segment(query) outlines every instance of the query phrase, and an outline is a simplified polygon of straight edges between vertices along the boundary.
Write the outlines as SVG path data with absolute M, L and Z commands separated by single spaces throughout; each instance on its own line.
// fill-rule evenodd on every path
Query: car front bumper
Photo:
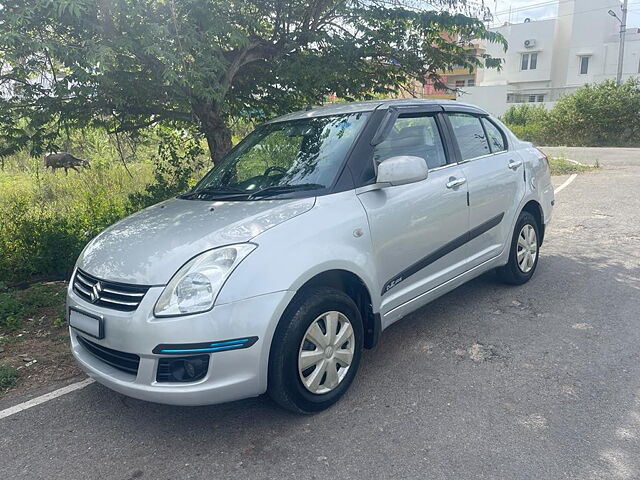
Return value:
M 259 395 L 266 391 L 270 344 L 278 321 L 295 292 L 284 291 L 258 296 L 235 302 L 215 306 L 211 311 L 200 314 L 169 318 L 157 318 L 153 316 L 153 308 L 164 287 L 151 287 L 137 309 L 132 312 L 122 312 L 93 305 L 80 298 L 70 288 L 67 299 L 67 314 L 71 308 L 104 318 L 104 339 L 95 339 L 70 327 L 71 347 L 73 355 L 86 373 L 100 383 L 122 394 L 142 400 L 175 405 L 204 405 L 226 402 Z M 244 337 L 258 337 L 257 341 L 247 348 L 209 353 L 209 367 L 205 377 L 195 382 L 158 382 L 156 378 L 159 360 L 170 356 L 151 353 L 160 344 L 196 344 L 206 342 L 217 342 Z M 116 351 L 138 355 L 140 359 L 137 374 L 128 373 L 106 363 L 88 350 L 77 340 L 79 335 L 97 345 Z

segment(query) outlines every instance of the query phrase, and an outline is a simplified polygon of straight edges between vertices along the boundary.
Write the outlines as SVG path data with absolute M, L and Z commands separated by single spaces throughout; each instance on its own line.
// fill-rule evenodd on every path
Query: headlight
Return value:
M 182 266 L 169 282 L 155 305 L 154 314 L 159 317 L 165 317 L 201 313 L 212 308 L 216 297 L 225 281 L 238 264 L 257 246 L 253 244 L 245 243 L 214 249 L 200 254 Z

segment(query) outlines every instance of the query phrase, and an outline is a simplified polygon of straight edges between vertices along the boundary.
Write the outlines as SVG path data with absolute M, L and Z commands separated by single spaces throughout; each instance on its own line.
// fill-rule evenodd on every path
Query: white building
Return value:
M 509 45 L 506 54 L 499 44 L 483 44 L 488 54 L 503 59 L 503 70 L 481 69 L 477 72 L 475 87 L 465 88 L 458 95 L 459 100 L 479 105 L 495 115 L 502 115 L 510 103 L 539 102 L 551 107 L 562 94 L 570 93 L 586 83 L 596 83 L 616 77 L 618 54 L 620 21 L 607 13 L 611 9 L 621 16 L 620 2 L 616 0 L 560 0 L 557 18 L 549 20 L 529 21 L 517 24 L 508 24 L 492 29 L 505 37 Z M 623 69 L 623 81 L 632 76 L 638 76 L 640 71 L 640 28 L 627 28 Z

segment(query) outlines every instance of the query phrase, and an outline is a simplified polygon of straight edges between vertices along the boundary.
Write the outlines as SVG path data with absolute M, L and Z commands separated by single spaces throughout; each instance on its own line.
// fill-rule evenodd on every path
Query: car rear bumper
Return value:
M 165 319 L 154 318 L 151 312 L 162 287 L 151 288 L 135 312 L 120 312 L 97 307 L 86 302 L 70 291 L 68 295 L 68 306 L 85 312 L 103 317 L 105 337 L 101 339 L 92 338 L 70 327 L 72 353 L 83 370 L 98 382 L 122 394 L 142 400 L 175 405 L 202 405 L 226 402 L 259 395 L 266 391 L 269 353 L 272 338 L 279 318 L 295 292 L 277 292 L 227 304 L 215 306 L 211 311 L 201 314 Z M 251 345 L 245 348 L 207 352 L 209 359 L 208 371 L 204 377 L 194 382 L 158 382 L 157 375 L 160 359 L 174 356 L 153 353 L 154 348 L 163 344 L 178 345 L 214 342 L 252 337 Z M 124 357 L 139 356 L 138 370 L 124 369 L 116 364 L 109 364 L 79 341 L 79 336 L 97 346 L 113 351 L 115 355 L 122 353 Z

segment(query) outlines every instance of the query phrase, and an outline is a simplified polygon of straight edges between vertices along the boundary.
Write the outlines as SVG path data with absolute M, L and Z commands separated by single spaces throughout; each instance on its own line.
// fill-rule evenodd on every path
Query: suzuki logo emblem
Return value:
M 100 300 L 100 295 L 102 292 L 102 286 L 100 282 L 97 282 L 92 288 L 91 294 L 90 297 L 92 303 L 95 303 Z

